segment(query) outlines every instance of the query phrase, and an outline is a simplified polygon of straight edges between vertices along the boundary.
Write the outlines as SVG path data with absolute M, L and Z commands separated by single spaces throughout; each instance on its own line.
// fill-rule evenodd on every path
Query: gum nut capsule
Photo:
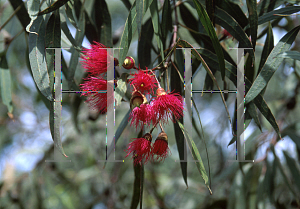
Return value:
M 127 56 L 124 61 L 124 62 L 122 66 L 126 69 L 132 69 L 134 67 L 135 63 L 134 59 L 132 57 L 128 56 Z

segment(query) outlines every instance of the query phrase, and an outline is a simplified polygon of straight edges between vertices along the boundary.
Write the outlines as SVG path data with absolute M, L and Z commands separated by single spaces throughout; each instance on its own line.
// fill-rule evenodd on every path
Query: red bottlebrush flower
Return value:
M 131 75 L 135 78 L 129 79 L 129 80 L 134 87 L 143 94 L 149 92 L 147 93 L 152 92 L 153 94 L 153 88 L 156 88 L 157 86 L 157 82 L 153 74 L 152 76 L 147 70 L 149 69 L 147 67 L 145 71 L 141 70 L 138 70 L 137 73 Z
M 133 109 L 130 115 L 129 120 L 131 120 L 131 126 L 137 127 L 136 128 L 137 130 L 140 125 L 142 127 L 145 123 L 149 128 L 151 121 L 152 121 L 155 114 L 152 108 L 149 104 L 142 104 L 138 107 L 133 108 Z
M 131 157 L 134 158 L 134 164 L 136 165 L 142 162 L 142 160 L 145 165 L 150 159 L 151 161 L 151 145 L 152 137 L 150 133 L 146 133 L 142 138 L 135 138 L 135 140 L 130 143 L 129 143 L 128 147 L 126 151 L 127 155 L 126 156 L 127 158 L 130 154 L 134 155 Z
M 85 92 L 82 93 L 83 96 L 87 96 L 88 97 L 86 102 L 87 102 L 90 107 L 91 108 L 99 111 L 103 113 L 107 112 L 107 81 L 102 78 L 94 77 L 87 77 L 84 82 L 84 83 L 80 85 L 81 90 Z
M 184 110 L 183 103 L 183 99 L 180 94 L 176 93 L 169 93 L 167 94 L 164 89 L 160 88 L 155 92 L 157 92 L 157 96 L 151 104 L 152 108 L 157 116 L 156 118 L 152 120 L 154 125 L 155 123 L 156 125 L 157 120 L 161 120 L 162 124 L 168 122 L 168 118 L 170 118 L 174 123 L 177 119 L 180 119 L 183 115 L 183 108 Z M 173 120 L 172 115 L 174 115 L 174 122 Z
M 88 72 L 92 75 L 90 76 L 97 76 L 107 72 L 107 53 L 106 46 L 100 43 L 94 41 L 93 44 L 89 45 L 91 46 L 91 49 L 84 49 L 83 51 L 83 55 L 80 57 L 84 60 L 82 62 L 81 60 L 83 66 L 86 70 Z
M 155 159 L 159 161 L 162 161 L 169 155 L 170 151 L 168 145 L 168 138 L 166 133 L 165 132 L 161 132 L 158 136 L 153 146 L 152 153 L 152 155 L 156 155 L 156 157 Z

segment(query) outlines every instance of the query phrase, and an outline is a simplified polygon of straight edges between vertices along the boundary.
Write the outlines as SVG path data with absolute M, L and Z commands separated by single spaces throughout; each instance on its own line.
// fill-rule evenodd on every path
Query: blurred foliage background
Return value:
M 300 21 L 298 0 L 228 0 L 212 1 L 122 0 L 63 0 L 59 1 L 47 0 L 0 0 L 0 84 L 1 92 L 0 117 L 0 208 L 87 208 L 95 209 L 114 208 L 205 208 L 209 209 L 226 208 L 233 209 L 300 208 L 300 107 L 299 103 L 300 79 L 300 39 L 298 34 Z M 105 160 L 106 140 L 106 116 L 92 112 L 78 93 L 64 93 L 62 97 L 61 140 L 66 154 L 71 162 L 44 162 L 54 160 L 54 145 L 50 131 L 49 114 L 52 110 L 50 102 L 39 90 L 33 78 L 34 62 L 29 55 L 32 48 L 37 47 L 39 53 L 49 46 L 71 48 L 63 49 L 62 78 L 62 89 L 76 89 L 86 75 L 78 60 L 81 47 L 88 47 L 92 41 L 98 41 L 109 47 L 124 48 L 119 52 L 120 64 L 128 54 L 136 60 L 136 66 L 153 68 L 159 66 L 157 73 L 161 78 L 161 85 L 184 95 L 184 87 L 179 75 L 183 76 L 184 66 L 182 50 L 171 51 L 172 47 L 188 43 L 195 47 L 213 73 L 221 89 L 236 90 L 234 82 L 227 72 L 236 69 L 236 47 L 255 46 L 255 62 L 251 57 L 253 50 L 246 54 L 245 73 L 251 85 L 263 69 L 264 62 L 275 58 L 268 55 L 281 43 L 290 44 L 290 53 L 281 52 L 276 61 L 282 59 L 278 66 L 272 65 L 274 73 L 257 103 L 246 121 L 245 140 L 245 159 L 256 162 L 236 162 L 236 132 L 229 124 L 235 125 L 236 93 L 224 94 L 231 120 L 231 124 L 219 93 L 193 93 L 193 127 L 192 140 L 195 144 L 191 149 L 199 152 L 205 168 L 199 173 L 189 149 L 186 163 L 179 162 L 183 147 L 177 144 L 184 138 L 179 126 L 171 123 L 165 127 L 172 155 L 162 163 L 149 163 L 143 167 L 134 168 L 132 160 L 126 158 L 124 162 L 103 164 L 97 160 Z M 115 111 L 115 131 L 122 131 L 115 148 L 115 159 L 124 160 L 125 150 L 131 138 L 136 138 L 138 133 L 126 123 L 130 94 L 129 90 Z M 193 73 L 192 90 L 218 90 L 195 51 L 192 57 Z M 37 12 L 53 8 L 41 16 L 45 21 L 44 26 L 45 40 L 32 45 L 26 28 Z M 206 32 L 209 25 L 213 26 L 216 39 L 225 58 L 225 77 L 223 81 L 219 65 L 220 51 L 212 44 L 213 37 Z M 162 51 L 165 58 L 172 51 L 171 59 L 167 58 L 168 68 L 162 66 Z M 267 104 L 268 115 L 261 114 L 262 104 Z M 118 73 L 131 73 L 136 70 L 127 71 L 117 67 Z M 48 67 L 54 55 L 47 54 Z M 57 20 L 53 30 L 49 30 L 53 20 Z M 141 181 L 143 186 L 142 199 L 139 191 Z M 208 13 L 201 13 L 200 3 Z M 291 38 L 287 41 L 280 38 L 286 35 Z M 210 16 L 211 23 L 202 20 Z M 160 131 L 154 130 L 153 137 L 157 136 Z M 209 182 L 203 182 L 205 177 L 209 178 Z M 208 192 L 207 185 L 212 191 L 212 195 Z M 58 154 L 62 161 L 67 159 Z M 141 170 L 144 180 L 140 181 Z M 201 119 L 201 127 L 197 112 Z

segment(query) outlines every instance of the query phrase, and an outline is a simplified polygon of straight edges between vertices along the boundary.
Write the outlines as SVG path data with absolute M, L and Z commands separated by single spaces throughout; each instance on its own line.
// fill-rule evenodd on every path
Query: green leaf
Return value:
M 150 10 L 153 26 L 154 31 L 154 35 L 158 44 L 158 49 L 159 49 L 162 60 L 164 60 L 164 55 L 163 50 L 164 52 L 163 45 L 161 38 L 161 31 L 159 19 L 158 8 L 157 4 L 157 0 L 153 0 L 150 6 Z
M 55 50 L 53 49 L 46 49 L 49 48 L 60 48 L 61 46 L 61 35 L 60 20 L 59 11 L 55 11 L 50 17 L 47 24 L 46 29 L 45 39 L 46 55 L 47 66 L 50 80 L 50 86 L 51 92 L 53 92 L 54 80 L 54 64 Z
M 163 5 L 162 18 L 161 30 L 162 34 L 162 37 L 165 41 L 168 31 L 172 32 L 172 13 L 171 9 L 170 0 L 165 0 Z
M 277 55 L 277 57 L 286 58 L 294 59 L 295 60 L 299 60 L 300 62 L 300 52 L 296 51 L 287 51 L 282 53 L 281 53 Z
M 258 73 L 256 74 L 259 74 L 267 59 L 269 55 L 274 47 L 274 42 L 272 28 L 272 27 L 270 22 L 267 28 L 267 36 L 264 45 L 263 50 L 261 56 L 260 65 L 259 63 Z
M 188 188 L 187 177 L 187 162 L 183 160 L 187 159 L 187 156 L 184 156 L 185 152 L 184 147 L 184 136 L 178 124 L 179 123 L 173 123 L 174 127 L 175 135 L 176 142 L 179 155 L 181 170 L 184 182 Z M 171 71 L 171 79 L 170 84 L 171 82 L 171 89 L 173 89 L 174 93 L 178 93 L 181 94 L 182 89 L 182 85 L 180 81 L 181 80 L 180 78 L 181 76 L 179 70 L 177 74 L 173 72 L 176 70 L 174 66 L 172 64 Z M 183 123 L 183 118 L 181 118 L 180 117 L 179 122 Z M 183 75 L 183 68 L 180 67 L 179 69 L 182 73 Z M 178 52 L 178 54 L 180 53 L 182 52 Z M 177 57 L 177 52 L 176 55 Z
M 129 0 L 121 0 L 128 10 L 130 11 L 130 10 L 132 6 Z
M 2 103 L 7 106 L 8 112 L 11 113 L 13 112 L 12 99 L 11 77 L 10 71 L 8 67 L 6 56 L 6 53 L 3 53 L 0 58 L 0 86 Z
M 300 29 L 300 25 L 296 27 L 285 35 L 274 48 L 268 57 L 268 58 L 261 71 L 255 80 L 248 93 L 246 94 L 245 99 L 245 104 L 246 104 L 253 100 L 267 85 L 267 84 L 279 66 L 283 60 L 283 58 L 276 58 L 276 55 L 280 53 L 288 50 L 294 41 Z
M 15 11 L 20 5 L 20 7 L 19 11 L 16 14 L 24 29 L 26 29 L 26 27 L 30 22 L 30 18 L 26 9 L 25 6 L 24 2 L 21 0 L 9 0 L 9 1 Z
M 107 47 L 111 47 L 113 46 L 112 37 L 111 18 L 107 5 L 105 1 L 95 1 L 94 3 L 94 7 L 100 10 L 95 12 L 95 20 L 98 32 L 100 34 L 99 38 L 100 42 L 106 46 Z
M 206 6 L 206 10 L 209 17 L 209 18 L 214 25 L 214 15 L 215 5 L 214 0 L 205 0 Z
M 217 0 L 216 5 L 220 8 L 225 11 L 238 22 L 239 25 L 243 28 L 248 24 L 248 20 L 240 6 L 230 1 L 226 0 Z
M 260 111 L 263 115 L 269 122 L 275 130 L 279 137 L 281 138 L 278 125 L 275 118 L 270 109 L 263 98 L 261 94 L 259 94 L 253 101 L 256 106 Z M 205 61 L 206 62 L 207 62 L 209 66 L 214 67 L 219 71 L 220 71 L 218 64 L 218 60 L 216 54 L 213 53 L 208 50 L 204 49 L 197 49 L 197 50 L 201 55 Z M 237 70 L 236 66 L 233 65 L 226 61 L 225 64 L 226 68 L 225 73 L 226 77 L 227 77 L 232 81 L 235 86 L 237 85 L 237 81 L 236 76 Z M 245 82 L 246 92 L 249 90 L 252 84 L 247 78 L 245 78 Z
M 122 36 L 121 35 L 120 45 L 119 62 L 120 66 L 122 65 L 127 55 L 128 50 L 135 32 L 137 28 L 136 19 L 136 6 L 135 1 L 130 11 L 127 19 L 125 23 L 124 30 Z M 146 12 L 149 6 L 152 2 L 152 0 L 143 0 L 144 2 L 144 10 L 143 15 Z
M 207 64 L 202 57 L 198 52 L 197 50 L 193 49 L 191 51 L 191 53 L 199 60 L 200 60 L 205 69 L 212 79 L 220 92 L 220 95 L 221 97 L 225 108 L 228 116 L 228 118 L 231 124 L 231 122 L 230 115 L 227 107 L 226 102 L 219 86 L 215 77 L 210 69 Z M 189 43 L 183 40 L 179 40 L 177 46 L 184 48 L 189 48 L 193 48 Z M 223 61 L 224 63 L 224 60 Z M 236 80 L 236 77 L 235 78 Z
M 141 35 L 140 40 L 138 43 L 138 58 L 139 66 L 142 68 L 140 69 L 144 69 L 147 67 L 151 64 L 151 51 L 153 35 L 153 30 L 152 21 L 150 17 L 142 27 L 142 31 Z
M 26 31 L 29 32 L 30 32 L 30 28 L 32 25 L 34 21 L 35 20 L 37 19 L 37 15 L 39 11 L 40 4 L 40 0 L 29 0 L 27 3 L 27 8 L 29 16 L 31 20 L 29 24 L 28 26 L 27 24 Z
M 300 11 L 300 6 L 290 6 L 283 8 L 269 12 L 263 15 L 258 18 L 258 25 L 260 25 L 269 21 L 274 20 L 281 17 L 280 15 L 289 15 Z M 249 28 L 249 26 L 248 24 L 245 28 L 245 30 Z
M 249 19 L 250 29 L 251 39 L 254 52 L 255 50 L 257 35 L 258 23 L 257 6 L 257 1 L 255 0 L 246 0 L 247 4 L 248 11 L 249 13 Z
M 271 149 L 274 155 L 276 164 L 277 164 L 282 175 L 284 179 L 285 183 L 294 196 L 299 206 L 299 197 L 296 192 L 287 175 L 284 170 L 285 170 L 281 164 L 279 159 L 275 152 L 274 146 L 272 145 L 271 144 Z
M 56 1 L 50 6 L 42 11 L 37 14 L 39 15 L 43 15 L 49 13 L 58 9 L 69 1 L 70 0 L 58 0 Z
M 256 108 L 253 102 L 251 102 L 245 107 L 247 107 L 245 115 L 245 125 L 246 125 L 245 127 L 246 129 L 249 124 L 252 118 L 253 120 L 254 118 L 254 120 L 256 124 L 259 128 L 262 133 L 261 125 L 258 117 L 258 112 L 257 114 Z M 246 121 L 248 117 L 249 114 L 250 118 L 251 118 L 249 122 L 246 122 Z
M 128 75 L 127 73 L 123 73 L 120 78 L 117 82 L 117 86 L 115 90 L 115 96 L 116 104 L 118 107 L 121 103 L 122 98 L 124 97 L 127 90 L 127 79 Z
M 142 196 L 144 180 L 144 165 L 142 164 L 136 164 L 138 165 L 134 165 L 134 174 L 135 176 L 133 190 L 133 194 L 130 209 L 136 209 L 140 201 L 140 208 L 142 208 Z
M 115 133 L 115 141 L 111 142 L 116 144 L 114 145 L 116 145 L 118 140 L 126 127 L 128 123 L 131 110 L 129 109 L 128 111 L 122 120 L 120 124 Z M 107 159 L 113 150 L 114 150 L 115 146 L 112 145 L 114 144 L 111 144 L 108 150 Z
M 194 3 L 200 19 L 205 29 L 209 35 L 211 39 L 216 53 L 218 57 L 219 63 L 220 66 L 222 79 L 224 80 L 225 74 L 225 66 L 224 57 L 223 53 L 222 48 L 217 37 L 215 30 L 206 12 L 202 5 L 200 4 L 199 0 L 193 0 Z
M 295 160 L 289 156 L 289 154 L 285 151 L 283 151 L 283 153 L 286 159 L 287 165 L 289 168 L 289 169 L 291 172 L 293 178 L 293 182 L 295 182 L 295 185 L 297 186 L 299 193 L 300 191 L 300 180 L 299 175 L 300 177 L 300 171 L 298 166 Z
M 39 16 L 33 23 L 31 27 L 31 31 L 32 31 L 29 35 L 29 58 L 32 72 L 34 80 L 37 86 L 41 92 L 48 100 L 53 101 L 53 99 L 49 83 L 50 82 L 45 59 L 45 32 L 46 26 L 44 20 L 42 16 Z
M 138 0 L 134 1 L 136 2 L 136 12 L 137 16 L 136 21 L 138 32 L 138 37 L 140 37 L 142 24 L 143 12 L 144 1 L 142 0 Z
M 215 15 L 216 23 L 220 25 L 224 28 L 235 38 L 239 41 L 241 49 L 242 48 L 252 48 L 252 45 L 249 39 L 249 38 L 242 28 L 234 18 L 229 15 L 226 11 L 223 10 L 218 7 L 216 7 L 215 11 Z M 250 50 L 245 50 L 249 52 L 253 60 L 254 58 L 254 53 L 253 49 L 248 49 Z
M 73 48 L 71 48 L 71 55 L 69 67 L 68 72 L 68 78 L 67 76 L 69 90 L 73 90 L 72 88 L 74 80 L 75 73 L 78 63 L 79 52 Z M 84 10 L 82 10 L 79 18 L 79 22 L 78 26 L 79 30 L 76 33 L 75 38 L 75 42 L 80 46 L 83 40 L 85 33 L 85 17 Z
M 75 12 L 74 5 L 72 4 L 74 4 L 73 0 L 72 1 L 68 1 L 65 5 L 65 7 L 66 15 L 71 24 L 78 30 L 79 30 L 77 26 L 78 24 L 77 18 Z
M 255 69 L 255 65 L 252 61 L 251 57 L 249 55 L 246 59 L 245 64 L 245 72 L 244 74 L 252 83 L 254 79 Z
M 197 147 L 193 140 L 186 131 L 182 123 L 180 123 L 177 119 L 177 122 L 179 125 L 185 137 L 192 155 L 198 170 L 204 181 L 204 182 L 208 189 L 210 193 L 211 195 L 212 193 L 212 192 L 209 186 L 208 181 L 208 177 L 204 166 L 200 155 Z

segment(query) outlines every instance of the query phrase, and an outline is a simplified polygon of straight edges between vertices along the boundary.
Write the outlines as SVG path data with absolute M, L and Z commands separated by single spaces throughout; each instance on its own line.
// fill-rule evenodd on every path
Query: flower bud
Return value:
M 157 96 L 159 96 L 166 95 L 167 94 L 163 88 L 158 88 L 156 91 Z
M 166 133 L 165 132 L 161 132 L 158 136 L 156 140 L 164 140 L 168 145 L 168 137 Z
M 140 93 L 140 91 L 134 91 L 132 94 L 132 96 L 130 100 L 130 107 L 132 111 L 135 107 L 140 107 L 141 104 L 145 104 L 147 103 L 147 99 L 146 98 L 143 94 Z
M 128 56 L 127 56 L 124 61 L 124 62 L 122 66 L 126 69 L 132 69 L 134 67 L 135 63 L 134 59 L 132 57 Z

